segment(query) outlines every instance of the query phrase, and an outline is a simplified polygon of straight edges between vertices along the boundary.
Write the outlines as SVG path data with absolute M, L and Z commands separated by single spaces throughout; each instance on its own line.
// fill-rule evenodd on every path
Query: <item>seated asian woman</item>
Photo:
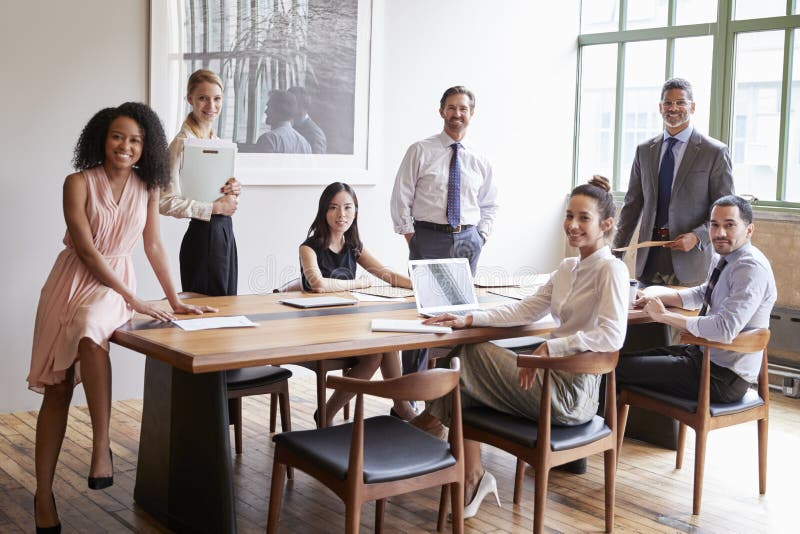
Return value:
M 335 182 L 325 188 L 320 198 L 316 216 L 310 227 L 307 238 L 299 247 L 302 283 L 304 291 L 323 292 L 336 292 L 368 287 L 373 285 L 369 275 L 355 277 L 358 264 L 370 274 L 396 287 L 411 288 L 410 279 L 387 268 L 363 246 L 359 236 L 357 223 L 358 201 L 354 190 L 347 183 Z M 346 376 L 368 380 L 379 367 L 385 380 L 402 376 L 398 351 L 358 357 L 358 363 L 347 372 Z M 336 390 L 326 402 L 326 417 L 325 426 L 330 426 L 336 413 L 352 398 L 352 394 Z M 408 421 L 416 415 L 409 402 L 394 400 L 393 414 Z

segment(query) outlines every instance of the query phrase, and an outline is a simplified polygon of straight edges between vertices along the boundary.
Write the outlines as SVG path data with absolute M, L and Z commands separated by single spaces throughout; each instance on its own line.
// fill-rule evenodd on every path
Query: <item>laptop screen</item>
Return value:
M 467 258 L 452 258 L 435 260 L 413 260 L 409 262 L 409 268 L 418 308 L 421 313 L 440 313 L 444 312 L 479 308 L 473 285 L 473 280 Z

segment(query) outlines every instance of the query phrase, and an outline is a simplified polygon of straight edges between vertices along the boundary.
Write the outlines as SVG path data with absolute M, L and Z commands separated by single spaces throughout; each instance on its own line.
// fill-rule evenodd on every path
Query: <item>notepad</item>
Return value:
M 235 160 L 238 146 L 230 140 L 212 139 L 214 140 L 189 138 L 184 141 L 184 147 L 180 175 L 181 193 L 183 197 L 206 202 L 212 202 L 222 195 L 220 190 L 228 179 L 235 176 Z
M 354 299 L 350 299 L 332 296 L 324 296 L 322 297 L 315 297 L 299 298 L 285 299 L 278 301 L 283 304 L 294 307 L 301 308 L 310 308 L 334 306 L 356 305 L 358 301 Z
M 405 320 L 383 319 L 373 319 L 371 322 L 371 331 L 398 332 L 423 333 L 452 333 L 452 328 L 438 325 L 424 325 L 421 320 Z

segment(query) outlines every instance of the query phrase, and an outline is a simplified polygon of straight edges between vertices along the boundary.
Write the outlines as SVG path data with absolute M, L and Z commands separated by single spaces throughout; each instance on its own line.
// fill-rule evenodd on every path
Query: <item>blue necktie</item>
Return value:
M 705 316 L 711 304 L 711 296 L 714 288 L 720 276 L 721 272 L 727 264 L 727 260 L 723 257 L 719 261 L 715 267 L 709 279 L 706 291 L 705 291 L 703 299 L 703 304 L 699 313 L 699 316 Z
M 461 146 L 458 142 L 449 145 L 453 150 L 449 170 L 447 209 L 447 220 L 449 225 L 454 228 L 460 225 L 460 194 L 461 176 L 458 151 Z
M 664 153 L 661 163 L 658 176 L 658 194 L 657 209 L 655 223 L 655 228 L 661 228 L 666 226 L 668 222 L 669 206 L 675 166 L 675 161 L 673 151 L 673 147 L 678 140 L 674 137 L 670 137 L 666 139 L 667 147 Z

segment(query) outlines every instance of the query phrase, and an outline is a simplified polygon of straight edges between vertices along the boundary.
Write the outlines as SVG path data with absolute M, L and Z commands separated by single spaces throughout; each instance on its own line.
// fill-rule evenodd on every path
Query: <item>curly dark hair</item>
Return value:
M 327 213 L 331 202 L 334 196 L 340 192 L 345 191 L 352 197 L 355 210 L 355 214 L 351 226 L 345 233 L 345 247 L 352 249 L 357 258 L 363 249 L 363 244 L 360 238 L 358 230 L 358 202 L 356 194 L 351 186 L 342 182 L 335 182 L 330 184 L 325 188 L 320 197 L 316 216 L 309 229 L 308 237 L 312 239 L 318 249 L 328 248 L 331 231 L 327 221 Z
M 83 129 L 74 150 L 73 165 L 76 170 L 85 170 L 102 164 L 105 158 L 105 144 L 110 125 L 117 117 L 124 116 L 133 119 L 143 131 L 143 144 L 141 156 L 134 167 L 137 174 L 146 185 L 148 190 L 166 186 L 169 181 L 169 160 L 167 140 L 160 120 L 155 112 L 147 105 L 136 102 L 126 102 L 117 107 L 104 108 L 95 114 Z

